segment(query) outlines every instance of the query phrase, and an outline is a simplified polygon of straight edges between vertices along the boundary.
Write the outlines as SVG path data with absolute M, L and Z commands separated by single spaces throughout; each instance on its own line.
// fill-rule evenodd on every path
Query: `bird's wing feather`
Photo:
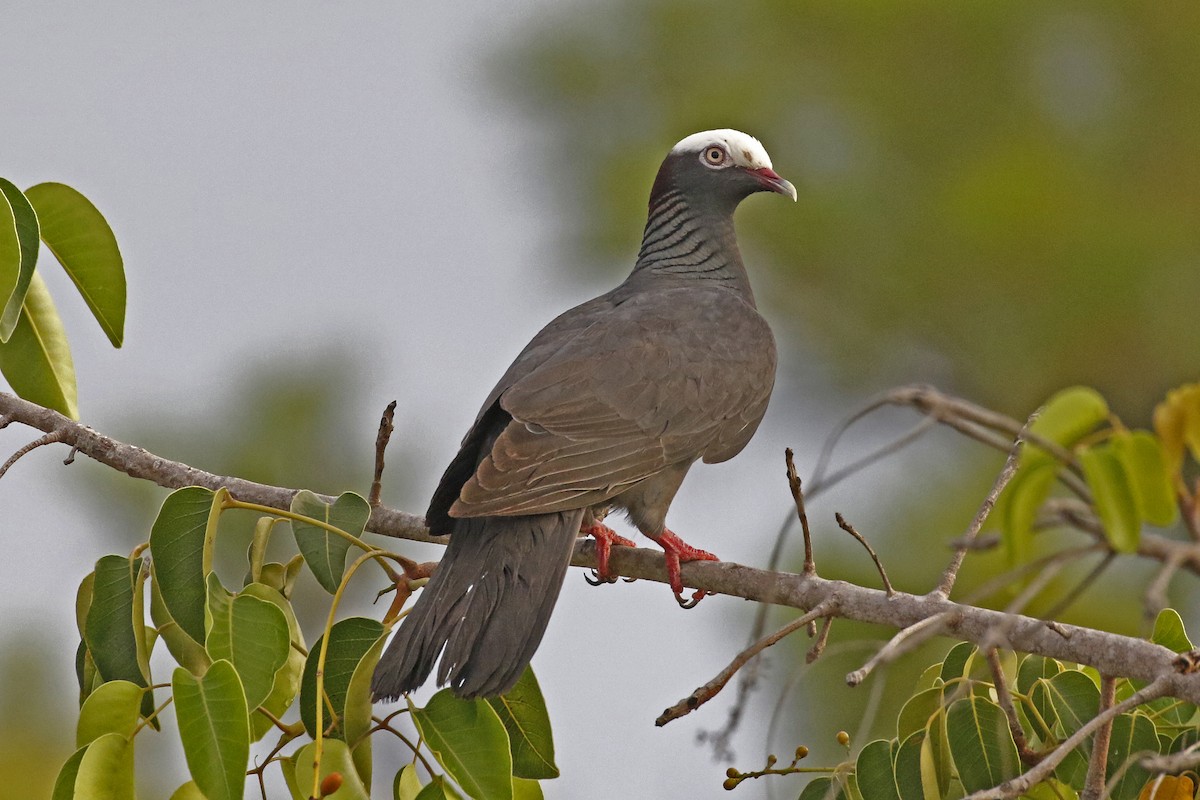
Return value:
M 733 292 L 690 288 L 639 294 L 592 320 L 526 374 L 518 376 L 497 395 L 501 406 L 512 418 L 466 483 L 449 513 L 454 516 L 503 515 L 546 513 L 601 503 L 669 465 L 702 458 L 711 462 L 731 457 L 745 445 L 765 410 L 774 377 L 775 355 L 773 336 L 756 310 Z

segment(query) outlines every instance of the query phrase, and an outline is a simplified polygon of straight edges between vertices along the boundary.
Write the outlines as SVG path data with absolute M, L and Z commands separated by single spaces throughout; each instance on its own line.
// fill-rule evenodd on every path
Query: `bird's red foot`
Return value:
M 596 585 L 615 582 L 616 576 L 611 574 L 609 568 L 609 561 L 612 545 L 631 547 L 636 547 L 636 543 L 620 535 L 604 524 L 598 522 L 589 527 L 581 529 L 581 533 L 592 536 L 595 540 L 597 559 L 597 568 L 592 571 L 594 579 L 588 578 L 589 583 Z
M 685 542 L 670 530 L 664 528 L 663 533 L 654 540 L 663 548 L 670 586 L 680 606 L 684 608 L 692 608 L 705 596 L 710 593 L 703 590 L 696 590 L 690 600 L 685 600 L 682 593 L 683 589 L 680 571 L 682 562 L 702 560 L 719 561 L 718 557 L 711 553 L 693 547 Z

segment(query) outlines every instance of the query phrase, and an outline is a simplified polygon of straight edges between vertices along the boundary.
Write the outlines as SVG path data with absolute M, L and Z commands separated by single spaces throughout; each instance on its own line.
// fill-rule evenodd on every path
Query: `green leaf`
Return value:
M 544 800 L 544 795 L 540 784 L 537 780 L 514 777 L 513 782 L 513 794 L 514 800 Z
M 968 642 L 960 642 L 952 647 L 943 660 L 943 664 L 940 677 L 947 682 L 966 676 L 968 672 L 976 650 L 975 646 Z
M 373 725 L 372 715 L 373 707 L 370 686 L 374 671 L 388 637 L 388 633 L 384 631 L 355 667 L 346 691 L 342 725 L 346 741 L 351 745 L 351 754 L 359 774 L 364 776 L 364 783 L 369 791 L 371 787 L 372 763 L 372 738 L 367 735 Z
M 0 370 L 15 393 L 24 399 L 57 411 L 73 419 L 78 419 L 76 376 L 65 330 L 49 292 L 39 274 L 35 273 L 32 277 L 23 305 L 23 310 L 8 341 L 0 346 Z
M 415 764 L 407 764 L 401 770 L 397 772 L 393 782 L 393 800 L 416 800 L 422 789 Z
M 944 684 L 940 683 L 934 687 L 915 694 L 906 701 L 897 718 L 897 737 L 899 741 L 905 741 L 912 733 L 924 730 L 933 716 L 941 710 L 944 699 Z
M 426 785 L 416 797 L 416 800 L 455 800 L 459 797 L 441 775 L 434 775 L 430 784 Z
M 282 611 L 272 603 L 249 595 L 236 595 L 220 615 L 214 613 L 213 624 L 208 636 L 206 648 L 214 661 L 225 659 L 236 668 L 246 694 L 247 707 L 253 711 L 270 695 L 277 671 L 287 662 L 290 649 L 290 637 L 287 619 Z
M 260 573 L 259 582 L 276 589 L 285 599 L 290 597 L 295 581 L 304 562 L 303 556 L 296 554 L 286 565 L 278 562 L 272 562 L 264 564 Z
M 384 628 L 378 621 L 360 617 L 352 617 L 337 622 L 332 628 L 324 668 L 324 691 L 340 723 L 344 715 L 348 687 L 359 664 L 383 634 Z M 301 718 L 310 736 L 316 736 L 316 707 L 317 699 L 316 675 L 323 637 L 311 648 L 306 662 L 300 690 Z M 326 706 L 322 712 L 323 726 L 328 728 L 331 719 Z M 337 738 L 344 738 L 343 729 L 339 723 L 331 735 Z
M 514 777 L 534 779 L 556 779 L 560 773 L 554 761 L 554 744 L 549 716 L 540 687 L 531 667 L 527 667 L 515 686 L 504 694 L 487 700 L 504 724 L 509 737 Z
M 248 573 L 244 583 L 248 584 L 260 581 L 263 566 L 265 559 L 266 551 L 274 525 L 282 520 L 281 518 L 265 516 L 259 519 L 256 523 L 247 555 L 248 565 Z
M 0 342 L 7 342 L 12 334 L 22 310 L 25 297 L 34 274 L 39 248 L 40 229 L 36 213 L 26 197 L 16 186 L 6 179 L 0 178 L 0 262 Z M 9 260 L 12 254 L 7 245 L 5 223 L 10 216 L 13 222 L 18 243 L 17 261 L 15 265 Z M 6 200 L 8 215 L 4 214 Z M 9 269 L 16 266 L 15 274 Z
M 1064 447 L 1071 447 L 1108 418 L 1109 410 L 1106 401 L 1098 392 L 1088 387 L 1077 386 L 1062 390 L 1053 395 L 1042 408 L 1038 416 L 1030 426 L 1030 432 Z M 1054 459 L 1042 449 L 1030 444 L 1024 448 L 1021 457 L 1021 468 L 1039 461 Z
M 951 704 L 947 713 L 947 728 L 949 745 L 960 780 L 967 792 L 974 792 L 993 787 L 1021 773 L 1020 761 L 1005 714 L 998 705 L 980 697 L 971 697 L 958 700 Z
M 456 697 L 447 689 L 435 694 L 423 708 L 417 708 L 409 701 L 412 716 L 423 738 L 437 759 L 455 781 L 469 796 L 478 800 L 512 800 L 512 762 L 507 734 L 503 724 L 490 705 L 482 700 L 466 700 Z
M 100 737 L 88 745 L 79 765 L 74 785 L 74 797 L 78 800 L 134 800 L 134 743 L 118 733 L 109 733 Z
M 203 487 L 193 486 L 174 491 L 165 500 L 152 526 L 150 537 L 150 548 L 154 557 L 155 575 L 166 611 L 185 633 L 199 644 L 205 644 L 206 576 L 211 570 L 211 550 L 220 511 L 219 497 L 212 491 Z
M 1179 513 L 1174 489 L 1160 440 L 1148 431 L 1121 432 L 1113 436 L 1113 444 L 1133 493 L 1139 516 L 1151 524 L 1164 527 L 1172 524 Z
M 926 732 L 922 729 L 913 733 L 903 740 L 897 752 L 894 764 L 895 780 L 898 792 L 902 800 L 925 800 L 925 792 L 922 777 L 921 754 Z
M 291 706 L 298 692 L 305 663 L 305 642 L 291 605 L 277 590 L 260 583 L 251 583 L 243 589 L 240 595 L 254 597 L 273 604 L 283 613 L 286 619 L 291 643 L 285 665 L 277 671 L 269 695 L 260 705 L 277 718 L 281 718 Z M 275 727 L 267 716 L 260 713 L 250 715 L 252 741 L 257 741 Z
M 896 786 L 891 755 L 891 741 L 880 739 L 871 742 L 862 748 L 856 761 L 855 772 L 859 788 L 864 796 L 877 800 L 901 800 Z
M 76 746 L 82 748 L 101 736 L 110 733 L 117 733 L 127 738 L 131 737 L 137 725 L 144 689 L 130 681 L 116 680 L 102 684 L 90 694 L 82 706 L 77 724 Z
M 214 662 L 202 678 L 197 679 L 184 668 L 176 668 L 172 682 L 179 731 L 190 773 L 207 800 L 228 800 L 243 797 L 246 771 L 250 747 L 247 709 L 244 690 L 232 663 L 222 660 Z
M 22 264 L 22 250 L 17 225 L 17 219 L 7 192 L 0 192 L 0 307 L 9 303 L 17 290 Z M 6 335 L 0 342 L 8 340 Z
M 1106 763 L 1106 777 L 1110 779 L 1131 759 L 1136 762 L 1136 758 L 1145 753 L 1158 753 L 1158 738 L 1154 724 L 1142 713 L 1128 713 L 1117 716 L 1113 721 L 1108 755 Z M 1115 784 L 1109 797 L 1113 800 L 1136 800 L 1141 789 L 1151 777 L 1151 773 L 1134 762 L 1127 768 L 1122 776 Z
M 938 796 L 945 796 L 954 772 L 954 765 L 948 742 L 947 716 L 944 711 L 940 710 L 930 721 L 926 729 L 926 738 L 922 745 L 922 771 L 923 779 L 931 778 L 935 781 Z
M 1150 640 L 1179 654 L 1195 648 L 1187 635 L 1183 622 L 1178 612 L 1171 608 L 1165 608 L 1158 613 Z
M 834 790 L 835 786 L 832 780 L 828 777 L 820 777 L 811 781 L 804 789 L 799 796 L 798 800 L 830 800 L 838 796 Z
M 103 681 L 126 680 L 144 688 L 147 684 L 139 665 L 137 637 L 143 635 L 143 626 L 140 622 L 134 627 L 134 594 L 135 576 L 144 568 L 143 559 L 112 555 L 100 558 L 96 565 L 92 600 L 85 623 L 85 641 Z M 154 709 L 152 692 L 146 691 L 142 699 L 142 713 L 148 716 Z
M 202 675 L 212 662 L 202 644 L 197 642 L 179 626 L 166 609 L 157 578 L 157 566 L 152 569 L 151 590 L 151 617 L 168 650 L 178 663 L 197 676 Z
M 1024 562 L 1027 558 L 1037 515 L 1048 497 L 1054 485 L 1058 470 L 1057 464 L 1049 461 L 1031 464 L 1018 470 L 1006 489 L 1002 518 L 1002 532 L 1008 564 L 1013 565 Z
M 299 550 L 321 586 L 331 593 L 336 592 L 345 568 L 346 554 L 350 544 L 346 539 L 314 525 L 296 520 L 290 520 Z M 372 510 L 366 500 L 357 494 L 350 492 L 344 493 L 331 505 L 325 503 L 310 491 L 302 490 L 295 495 L 291 504 L 291 512 L 322 521 L 355 536 L 361 536 Z
M 58 773 L 50 800 L 73 800 L 75 796 L 75 784 L 81 762 L 88 748 L 86 746 L 78 749 L 70 756 Z
M 1021 661 L 1018 669 L 1016 681 L 1016 689 L 1021 694 L 1030 694 L 1036 681 L 1041 678 L 1051 678 L 1063 670 L 1060 663 L 1054 659 L 1049 658 L 1034 654 L 1030 654 L 1024 657 Z
M 338 772 L 342 774 L 342 785 L 335 793 L 322 796 L 324 800 L 370 800 L 370 794 L 357 772 L 347 745 L 344 741 L 326 738 L 323 742 L 319 774 L 322 781 L 329 773 Z M 294 759 L 296 788 L 301 792 L 301 797 L 311 797 L 315 746 L 315 742 L 306 745 L 300 749 Z
M 189 781 L 182 785 L 170 796 L 169 800 L 207 800 L 194 781 Z
M 1081 671 L 1072 669 L 1061 672 L 1042 684 L 1047 687 L 1048 694 L 1064 738 L 1070 736 L 1098 713 L 1100 700 L 1099 691 L 1095 683 Z M 1089 748 L 1089 744 L 1085 743 L 1084 748 Z
M 1136 553 L 1140 537 L 1140 521 L 1136 500 L 1122 464 L 1112 444 L 1107 443 L 1084 449 L 1079 455 L 1080 463 L 1087 483 L 1093 494 L 1095 507 L 1110 544 L 1118 553 Z
M 43 183 L 30 188 L 24 193 L 36 211 L 41 228 L 41 238 L 66 271 L 115 348 L 122 345 L 126 307 L 126 281 L 122 258 L 114 235 L 106 220 L 90 201 L 75 189 L 60 183 Z

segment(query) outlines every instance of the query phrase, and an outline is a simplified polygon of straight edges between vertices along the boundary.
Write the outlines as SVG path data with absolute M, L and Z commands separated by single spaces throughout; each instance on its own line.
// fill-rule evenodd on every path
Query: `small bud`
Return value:
M 737 769 L 733 767 L 729 767 L 726 772 L 727 778 L 736 778 L 740 777 L 740 773 Z
M 848 733 L 844 731 L 839 731 L 836 735 L 837 742 L 843 746 L 848 746 L 850 742 L 850 737 Z
M 322 797 L 326 797 L 335 793 L 342 787 L 343 781 L 343 777 L 340 772 L 332 772 L 324 778 L 320 784 L 320 793 Z
M 773 754 L 768 754 L 766 761 L 766 765 L 768 769 L 773 767 L 777 762 L 777 757 Z
M 805 758 L 809 753 L 809 747 L 802 745 L 796 748 L 795 755 L 796 760 L 800 760 Z
M 729 777 L 722 784 L 724 789 L 728 791 L 733 789 L 737 787 L 740 782 L 740 778 Z

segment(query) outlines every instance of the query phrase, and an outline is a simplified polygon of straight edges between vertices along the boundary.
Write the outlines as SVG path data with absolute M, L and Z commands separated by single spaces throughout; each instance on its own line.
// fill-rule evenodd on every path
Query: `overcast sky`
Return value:
M 348 446 L 369 448 L 379 410 L 390 399 L 399 400 L 396 458 L 415 463 L 421 478 L 391 502 L 418 513 L 488 388 L 528 338 L 558 311 L 607 288 L 603 275 L 585 287 L 563 264 L 550 165 L 542 160 L 538 126 L 497 93 L 488 57 L 555 5 L 545 0 L 508 3 L 314 5 L 297 14 L 294 4 L 9 4 L 0 54 L 0 173 L 24 187 L 46 180 L 64 181 L 86 193 L 111 220 L 124 255 L 130 285 L 126 346 L 114 352 L 47 258 L 43 263 L 68 328 L 78 370 L 81 419 L 101 431 L 123 439 L 140 414 L 191 420 L 199 431 L 220 427 L 210 413 L 241 371 L 271 361 L 298 360 L 336 340 L 369 364 L 363 406 L 345 412 L 361 422 L 362 437 Z M 697 730 L 723 724 L 726 702 L 659 731 L 651 724 L 658 713 L 716 673 L 743 646 L 749 606 L 728 598 L 712 598 L 690 613 L 679 610 L 664 585 L 640 583 L 592 589 L 573 571 L 535 663 L 555 727 L 561 779 L 544 783 L 547 798 L 713 796 L 725 770 L 692 742 Z M 64 694 L 72 695 L 74 587 L 105 549 L 89 539 L 88 509 L 71 504 L 80 481 L 59 464 L 65 453 L 46 448 L 25 458 L 0 484 L 6 541 L 37 542 L 37 555 L 0 560 L 0 641 L 23 630 L 54 630 L 55 664 Z M 733 463 L 694 470 L 672 511 L 672 528 L 727 559 L 762 565 L 783 506 L 781 448 L 787 443 L 810 455 L 821 426 L 801 440 L 784 412 L 820 378 L 785 369 L 772 410 L 755 443 Z M 752 722 L 737 743 L 743 768 L 759 764 L 762 734 Z M 14 426 L 3 432 L 0 447 L 10 453 L 32 436 Z M 52 596 L 42 590 L 52 565 L 63 589 Z M 778 170 L 788 176 L 788 153 L 772 152 Z M 811 411 L 825 425 L 837 412 L 828 408 Z M 629 190 L 644 195 L 653 176 Z M 65 751 L 74 732 L 62 730 Z

